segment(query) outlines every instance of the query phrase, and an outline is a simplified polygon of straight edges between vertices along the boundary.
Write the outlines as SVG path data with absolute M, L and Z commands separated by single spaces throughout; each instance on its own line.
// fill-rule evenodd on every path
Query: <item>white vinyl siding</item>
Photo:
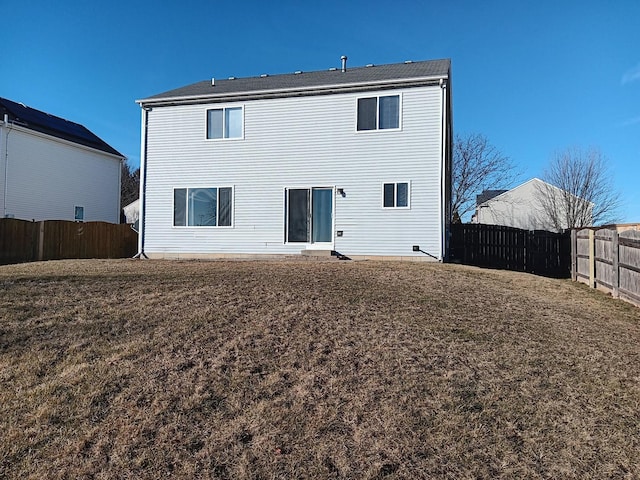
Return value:
M 213 104 L 156 107 L 148 113 L 148 145 L 145 238 L 145 253 L 162 255 L 217 254 L 297 254 L 305 245 L 284 243 L 285 221 L 284 189 L 295 186 L 333 186 L 344 190 L 344 195 L 334 195 L 334 230 L 342 231 L 344 235 L 335 238 L 335 250 L 348 255 L 425 256 L 412 251 L 412 244 L 436 256 L 441 256 L 441 125 L 441 88 L 434 86 L 367 93 L 351 93 L 249 101 L 243 102 L 244 129 L 242 142 L 211 142 L 202 138 L 202 122 L 207 110 L 220 108 Z M 173 229 L 173 190 L 176 185 L 234 185 L 234 229 Z M 357 98 L 399 95 L 401 105 L 401 129 L 386 130 L 384 135 L 363 135 L 355 130 Z M 411 179 L 411 208 L 395 209 L 393 215 L 381 207 L 381 185 L 393 178 Z
M 7 129 L 3 128 L 2 151 L 0 158 L 0 170 L 7 175 L 6 192 L 2 192 L 5 182 L 0 185 L 0 192 L 6 200 L 2 214 L 25 220 L 76 220 L 76 206 L 83 206 L 83 221 L 104 221 L 118 224 L 120 220 L 120 161 L 118 157 L 79 146 L 42 134 L 36 133 L 20 127 L 12 127 L 7 137 Z M 5 145 L 8 145 L 8 161 L 6 165 Z

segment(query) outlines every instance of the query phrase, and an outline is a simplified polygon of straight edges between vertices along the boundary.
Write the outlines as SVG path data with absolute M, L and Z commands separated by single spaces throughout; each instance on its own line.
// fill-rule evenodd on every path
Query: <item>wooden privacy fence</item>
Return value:
M 595 288 L 611 293 L 613 297 L 622 299 L 640 306 L 640 231 L 631 230 L 619 232 L 615 229 L 603 228 L 601 229 L 585 229 L 572 231 L 572 278 Z
M 569 232 L 559 233 L 538 230 L 530 231 L 511 227 L 480 224 L 451 224 L 450 257 L 452 261 L 470 265 L 518 271 L 559 278 L 570 278 L 571 247 Z
M 131 229 L 130 225 L 122 224 L 113 224 L 105 222 L 89 222 L 83 223 L 55 220 L 34 222 L 6 218 L 0 220 L 0 264 L 16 263 L 41 260 L 93 258 L 126 258 L 135 255 L 137 248 L 137 233 Z

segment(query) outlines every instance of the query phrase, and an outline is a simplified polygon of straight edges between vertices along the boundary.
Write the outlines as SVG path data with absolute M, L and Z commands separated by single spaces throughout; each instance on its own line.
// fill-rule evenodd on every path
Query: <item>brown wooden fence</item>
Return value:
M 557 233 L 545 231 L 531 231 L 503 226 L 479 224 L 451 224 L 450 255 L 451 261 L 470 265 L 526 272 L 547 276 L 561 278 L 570 278 L 571 253 L 570 233 Z
M 640 231 L 631 230 L 620 232 L 610 227 L 600 229 L 591 229 L 573 230 L 572 235 L 572 278 L 595 288 L 611 293 L 614 297 L 623 299 L 640 306 Z
M 14 219 L 0 219 L 0 264 L 45 260 L 81 258 L 126 258 L 135 255 L 137 248 L 137 233 L 131 229 L 130 225 L 101 222 L 90 222 L 82 223 L 67 221 L 48 221 L 32 222 Z

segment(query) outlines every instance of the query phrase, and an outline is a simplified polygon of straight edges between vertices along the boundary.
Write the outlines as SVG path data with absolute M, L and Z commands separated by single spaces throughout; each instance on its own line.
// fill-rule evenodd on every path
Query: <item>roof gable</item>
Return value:
M 536 177 L 534 177 L 521 184 L 514 187 L 508 190 L 496 190 L 486 191 L 477 196 L 477 206 L 494 200 L 499 201 L 511 195 L 516 194 L 521 190 L 524 190 L 532 184 L 536 190 L 549 189 L 558 193 L 559 194 L 567 193 L 565 191 Z M 487 198 L 479 199 L 486 192 L 499 192 Z M 570 194 L 570 195 L 575 197 L 574 195 Z
M 221 96 L 231 96 L 241 94 L 267 92 L 304 90 L 310 91 L 323 87 L 333 86 L 339 88 L 345 88 L 349 86 L 366 85 L 395 81 L 420 80 L 449 78 L 450 72 L 450 59 L 435 60 L 350 68 L 345 71 L 334 68 L 328 70 L 308 72 L 298 72 L 289 74 L 263 75 L 256 77 L 219 79 L 202 81 L 149 97 L 137 102 L 142 103 L 172 99 L 192 99 Z
M 125 157 L 124 156 L 90 131 L 85 127 L 81 125 L 47 113 L 4 98 L 0 98 L 0 118 L 7 114 L 11 123 L 42 133 L 85 146 L 121 157 Z

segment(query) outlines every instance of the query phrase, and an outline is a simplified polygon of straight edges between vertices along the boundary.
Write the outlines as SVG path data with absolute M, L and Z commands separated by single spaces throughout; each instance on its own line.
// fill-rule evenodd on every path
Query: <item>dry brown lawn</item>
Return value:
M 183 262 L 125 260 L 121 261 L 60 261 L 0 267 L 0 478 L 105 479 L 207 478 L 236 479 L 348 478 L 555 478 L 640 478 L 640 309 L 569 281 L 450 265 L 364 262 L 255 261 Z

